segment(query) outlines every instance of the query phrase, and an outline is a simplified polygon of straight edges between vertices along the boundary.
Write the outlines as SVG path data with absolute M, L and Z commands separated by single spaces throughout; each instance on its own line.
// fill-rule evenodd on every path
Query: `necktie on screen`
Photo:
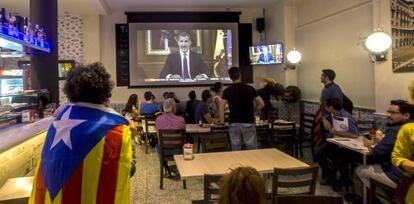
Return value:
M 266 54 L 264 55 L 265 61 L 265 63 L 268 63 L 268 54 Z
M 183 65 L 183 78 L 186 79 L 190 78 L 189 75 L 188 71 L 188 67 L 187 54 L 184 54 Z

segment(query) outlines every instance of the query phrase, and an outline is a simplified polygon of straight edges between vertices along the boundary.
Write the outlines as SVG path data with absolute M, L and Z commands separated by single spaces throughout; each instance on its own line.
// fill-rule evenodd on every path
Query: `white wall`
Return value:
M 84 54 L 83 59 L 83 63 L 87 64 L 90 63 L 100 61 L 101 57 L 100 56 L 101 49 L 100 48 L 100 16 L 98 15 L 84 15 L 83 17 L 82 15 L 83 23 L 83 44 L 84 48 L 83 50 Z
M 346 95 L 353 101 L 355 106 L 371 108 L 375 108 L 375 95 L 374 66 L 370 61 L 367 53 L 363 48 L 361 44 L 361 39 L 372 32 L 373 22 L 372 5 L 371 0 L 313 0 L 311 1 L 304 1 L 297 6 L 297 19 L 298 25 L 296 29 L 296 48 L 302 52 L 302 63 L 298 69 L 298 78 L 299 86 L 302 90 L 304 99 L 311 100 L 319 100 L 320 94 L 323 87 L 320 81 L 321 70 L 328 67 L 334 69 L 337 74 L 336 82 L 340 85 Z
M 117 11 L 100 17 L 100 59 L 108 71 L 112 76 L 115 81 L 116 78 L 115 46 L 115 23 L 126 23 L 126 16 L 123 11 Z M 188 100 L 188 92 L 191 90 L 195 90 L 199 99 L 202 90 L 210 88 L 208 87 L 190 87 L 168 88 L 165 87 L 161 88 L 139 88 L 129 89 L 126 87 L 115 87 L 113 91 L 113 95 L 110 102 L 117 103 L 125 103 L 130 95 L 134 93 L 139 95 L 139 100 L 143 100 L 143 96 L 144 92 L 149 90 L 153 92 L 157 99 L 162 99 L 162 93 L 166 91 L 174 91 L 181 100 Z M 255 22 L 257 18 L 262 16 L 262 8 L 244 8 L 242 9 L 233 9 L 230 11 L 241 11 L 240 22 L 243 23 L 252 23 L 254 28 L 253 33 L 253 42 L 256 43 L 260 42 L 260 38 L 255 30 Z M 264 73 L 267 74 L 267 68 L 263 68 L 261 69 L 254 69 L 254 76 Z M 203 11 L 217 11 L 217 9 L 206 9 Z M 174 11 L 179 11 L 178 9 L 174 9 Z
M 411 84 L 414 79 L 414 73 L 392 73 L 392 51 L 390 48 L 388 55 L 388 59 L 386 62 L 375 64 L 375 103 L 376 111 L 380 113 L 384 113 L 391 99 L 408 99 L 409 95 L 408 92 L 408 88 Z M 391 18 L 390 1 L 386 0 L 381 0 L 380 25 L 384 30 L 386 32 L 391 35 Z M 373 8 L 374 14 L 374 23 L 372 28 L 377 27 L 378 23 L 378 6 L 379 0 L 374 0 L 374 4 Z

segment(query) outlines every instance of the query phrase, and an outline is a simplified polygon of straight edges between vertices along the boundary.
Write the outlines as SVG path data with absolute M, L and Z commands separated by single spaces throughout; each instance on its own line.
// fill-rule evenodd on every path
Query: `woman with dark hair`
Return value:
M 60 203 L 66 199 L 74 198 L 73 202 L 81 201 L 87 203 L 103 202 L 110 203 L 128 203 L 130 198 L 130 177 L 133 161 L 130 126 L 134 128 L 134 123 L 106 106 L 111 96 L 113 85 L 109 75 L 100 62 L 88 65 L 79 65 L 68 72 L 64 91 L 70 102 L 57 116 L 48 129 L 40 160 L 36 173 L 29 203 Z M 90 193 L 81 193 L 86 191 Z
M 223 94 L 223 90 L 224 90 L 222 82 L 215 82 L 210 88 L 210 89 L 213 93 L 214 91 L 213 102 L 215 102 L 210 105 L 211 111 L 213 115 L 213 117 L 218 117 L 218 107 L 220 107 L 222 94 Z
M 265 104 L 265 106 L 262 110 L 262 117 L 265 121 L 266 120 L 269 118 L 269 114 L 272 109 L 272 104 L 271 102 L 276 99 L 277 100 L 282 95 L 283 91 L 283 85 L 277 83 L 267 82 L 264 87 L 258 90 L 258 93 L 259 95 L 263 100 Z
M 293 121 L 299 124 L 300 120 L 300 104 L 299 102 L 301 97 L 301 93 L 300 89 L 296 86 L 289 86 L 285 88 L 285 89 L 281 100 L 277 100 L 273 105 L 273 108 L 277 109 L 278 113 L 278 118 L 284 120 L 289 121 Z
M 223 178 L 222 188 L 220 189 L 220 193 L 219 204 L 248 204 L 252 203 L 259 204 L 265 204 L 265 183 L 260 174 L 254 168 L 248 167 L 239 167 L 226 174 Z
M 131 120 L 135 120 L 140 114 L 138 107 L 138 98 L 137 94 L 131 94 L 125 107 L 122 111 L 123 115 L 129 119 Z

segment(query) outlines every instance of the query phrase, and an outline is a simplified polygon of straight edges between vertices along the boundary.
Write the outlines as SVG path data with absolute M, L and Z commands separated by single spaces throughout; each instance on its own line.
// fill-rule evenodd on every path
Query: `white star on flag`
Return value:
M 72 106 L 70 106 L 68 110 L 64 113 L 60 119 L 61 120 L 54 120 L 53 125 L 56 130 L 52 145 L 51 144 L 50 150 L 55 146 L 56 146 L 62 139 L 66 146 L 72 150 L 72 146 L 70 137 L 71 135 L 71 130 L 76 126 L 86 121 L 86 120 L 71 119 L 69 118 L 71 110 L 72 110 Z

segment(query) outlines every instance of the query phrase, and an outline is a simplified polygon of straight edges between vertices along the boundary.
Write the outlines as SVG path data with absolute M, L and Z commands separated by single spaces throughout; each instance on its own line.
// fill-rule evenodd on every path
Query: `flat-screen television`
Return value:
M 249 50 L 250 56 L 250 60 L 252 65 L 257 65 L 278 64 L 282 64 L 284 59 L 283 58 L 283 44 L 281 43 L 278 43 L 274 44 L 260 45 L 250 46 Z
M 180 86 L 209 85 L 218 81 L 225 83 L 231 83 L 228 73 L 228 69 L 233 66 L 238 66 L 238 27 L 237 23 L 129 23 L 130 87 L 155 86 Z

